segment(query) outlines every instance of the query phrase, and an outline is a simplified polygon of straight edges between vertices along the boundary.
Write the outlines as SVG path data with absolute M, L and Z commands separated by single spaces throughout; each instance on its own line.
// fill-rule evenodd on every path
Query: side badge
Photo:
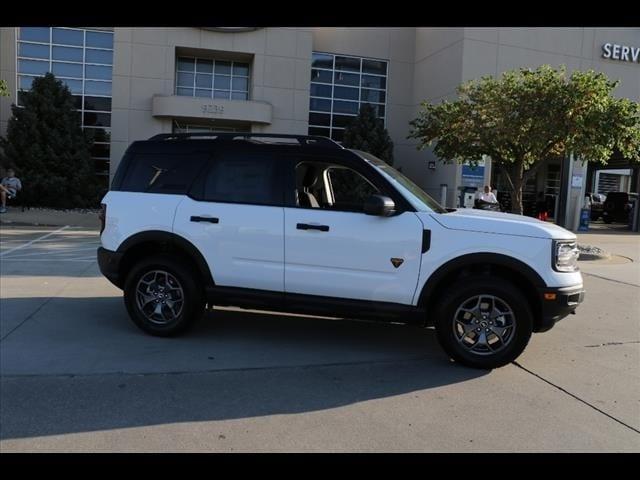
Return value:
M 397 268 L 402 265 L 402 264 L 404 261 L 404 259 L 400 258 L 391 258 L 391 262 L 394 267 Z

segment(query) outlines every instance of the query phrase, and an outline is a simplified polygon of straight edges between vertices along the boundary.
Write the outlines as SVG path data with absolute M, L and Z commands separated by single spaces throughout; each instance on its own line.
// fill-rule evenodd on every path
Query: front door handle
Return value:
M 314 225 L 310 224 L 298 223 L 297 225 L 297 229 L 304 230 L 317 230 L 325 232 L 329 231 L 329 226 L 325 225 Z
M 189 221 L 196 222 L 207 222 L 215 224 L 219 224 L 219 219 L 216 217 L 211 217 L 195 216 L 191 216 Z

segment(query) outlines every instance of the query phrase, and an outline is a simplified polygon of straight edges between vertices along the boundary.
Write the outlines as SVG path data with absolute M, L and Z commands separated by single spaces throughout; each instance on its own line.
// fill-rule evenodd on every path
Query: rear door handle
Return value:
M 329 231 L 329 226 L 325 225 L 314 225 L 310 224 L 298 223 L 297 225 L 297 229 L 304 230 L 317 230 L 325 232 Z
M 219 224 L 219 219 L 216 217 L 211 217 L 195 216 L 191 216 L 189 221 L 196 222 L 207 222 L 215 224 Z

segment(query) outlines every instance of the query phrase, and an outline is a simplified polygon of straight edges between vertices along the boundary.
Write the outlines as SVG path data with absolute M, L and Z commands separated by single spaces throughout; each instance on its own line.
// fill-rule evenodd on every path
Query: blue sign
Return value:
M 584 209 L 581 209 L 579 226 L 578 231 L 588 231 L 589 227 L 590 219 L 590 209 L 586 208 L 582 208 Z
M 464 164 L 462 166 L 462 184 L 463 186 L 480 188 L 483 187 L 484 181 L 484 173 L 485 169 L 484 165 L 473 166 Z

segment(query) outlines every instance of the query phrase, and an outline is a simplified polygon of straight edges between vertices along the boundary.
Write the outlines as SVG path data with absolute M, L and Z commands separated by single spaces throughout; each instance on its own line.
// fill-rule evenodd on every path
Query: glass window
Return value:
M 196 88 L 206 88 L 210 89 L 212 88 L 213 80 L 213 75 L 209 74 L 203 74 L 200 73 L 196 74 Z
M 107 64 L 111 66 L 113 58 L 113 51 L 105 50 L 98 50 L 86 48 L 85 53 L 85 62 L 90 63 Z
M 322 70 L 312 69 L 311 77 L 311 81 L 313 82 L 328 83 L 332 83 L 332 74 L 330 71 Z
M 364 209 L 364 203 L 371 195 L 379 193 L 378 189 L 357 172 L 349 168 L 335 167 L 330 167 L 327 172 L 330 181 L 334 199 L 334 203 L 332 207 L 339 210 L 362 212 Z
M 332 85 L 317 84 L 311 83 L 310 94 L 311 96 L 324 97 L 331 98 L 332 94 Z
M 330 126 L 331 119 L 331 115 L 329 114 L 316 113 L 312 112 L 309 116 L 309 124 L 315 126 L 326 126 L 326 127 Z
M 335 70 L 350 71 L 360 72 L 360 58 L 347 57 L 335 56 Z
M 92 47 L 112 49 L 113 47 L 113 33 L 105 32 L 100 32 L 86 31 L 86 47 Z
M 31 88 L 32 83 L 35 77 L 31 76 L 26 76 L 20 75 L 22 76 L 19 76 L 18 88 L 21 89 L 26 90 L 30 90 Z
M 362 70 L 363 73 L 369 73 L 381 75 L 386 75 L 387 69 L 387 62 L 382 61 L 370 60 L 363 59 Z
M 84 110 L 93 110 L 109 112 L 111 111 L 111 98 L 105 97 L 96 97 L 86 96 L 84 100 Z
M 177 89 L 176 87 L 176 94 L 180 96 L 194 96 L 194 90 L 195 89 L 191 88 L 178 87 Z
M 86 65 L 85 68 L 85 78 L 92 79 L 98 79 L 111 80 L 112 76 L 112 67 L 108 66 Z
M 384 77 L 366 75 L 362 75 L 362 81 L 361 85 L 362 87 L 382 89 L 386 89 L 386 78 Z
M 37 42 L 50 43 L 50 27 L 21 27 L 20 30 L 19 39 L 24 40 Z
M 82 108 L 82 103 L 83 97 L 80 95 L 73 95 L 74 108 L 78 109 L 76 110 L 81 110 Z
M 241 63 L 235 62 L 233 64 L 233 75 L 236 76 L 243 76 L 248 77 L 249 73 L 249 64 L 245 63 Z
M 40 58 L 49 60 L 49 45 L 32 44 L 20 42 L 19 45 L 19 51 L 18 55 L 22 57 Z
M 344 137 L 344 130 L 342 129 L 333 128 L 331 134 L 331 139 L 337 142 L 342 142 Z
M 333 55 L 327 54 L 315 53 L 315 51 L 312 55 L 312 67 L 315 68 L 333 69 Z
M 84 42 L 84 31 L 80 30 L 57 28 L 53 28 L 52 35 L 53 43 L 57 44 L 83 46 Z
M 191 58 L 181 57 L 179 57 L 177 63 L 177 67 L 178 71 L 194 72 L 195 68 L 195 59 Z
M 327 99 L 310 98 L 310 110 L 321 111 L 325 111 L 330 112 L 331 110 L 331 100 Z
M 334 79 L 335 84 L 355 86 L 359 86 L 360 82 L 360 74 L 353 74 L 341 72 L 335 72 Z
M 359 104 L 356 102 L 339 101 L 335 100 L 333 102 L 333 111 L 337 113 L 346 113 L 357 114 L 359 110 Z
M 229 76 L 219 75 L 215 75 L 214 86 L 215 89 L 224 89 L 229 90 L 231 87 L 231 77 Z
M 309 127 L 309 135 L 314 135 L 319 136 L 330 137 L 330 129 L 328 128 L 313 127 Z
M 342 128 L 346 128 L 351 121 L 355 118 L 356 118 L 355 115 L 334 115 L 333 118 L 333 126 L 336 127 Z
M 341 87 L 336 86 L 334 89 L 334 98 L 346 99 L 351 100 L 359 100 L 359 88 Z
M 49 61 L 25 60 L 20 59 L 18 62 L 18 72 L 30 74 L 43 75 L 49 71 Z
M 109 158 L 110 149 L 109 144 L 95 144 L 95 142 L 91 149 L 91 157 Z
M 232 89 L 236 91 L 247 91 L 248 89 L 248 79 L 245 77 L 233 77 L 232 80 Z
M 52 56 L 53 60 L 58 60 L 78 62 L 83 62 L 83 48 L 70 47 L 52 46 Z
M 58 77 L 62 77 L 83 78 L 83 66 L 80 64 L 69 63 L 53 62 L 52 65 L 52 73 Z
M 314 52 L 311 73 L 310 94 L 309 131 L 316 126 L 330 126 L 330 137 L 337 141 L 342 141 L 344 129 L 358 112 L 362 103 L 372 103 L 377 116 L 384 122 L 387 79 L 387 62 L 382 60 L 375 60 Z M 319 117 L 315 116 L 316 112 L 330 112 L 332 118 L 329 124 L 324 123 L 320 125 L 313 123 L 318 121 Z M 326 99 L 332 99 L 330 103 Z
M 361 101 L 366 101 L 370 102 L 383 103 L 385 102 L 385 92 L 380 90 L 375 90 L 361 89 Z
M 246 92 L 232 92 L 231 97 L 232 100 L 247 100 L 248 98 L 248 93 Z
M 219 60 L 215 61 L 215 73 L 217 74 L 221 74 L 230 75 L 231 73 L 231 62 L 229 61 L 217 61 Z
M 111 114 L 109 113 L 85 112 L 83 120 L 84 125 L 93 126 L 110 127 Z
M 153 155 L 136 155 L 129 164 L 121 185 L 120 190 L 126 191 L 177 194 L 185 194 L 205 163 L 207 156 L 203 155 L 190 156 L 186 162 L 184 155 L 160 154 Z
M 212 98 L 212 90 L 210 89 L 200 89 L 196 88 L 195 91 L 195 97 L 210 98 Z
M 213 73 L 213 60 L 203 59 L 197 59 L 196 66 L 196 71 L 202 73 Z
M 206 176 L 204 190 L 204 200 L 209 201 L 214 201 L 245 203 L 264 205 L 281 205 L 283 201 L 283 192 L 280 186 L 280 179 L 276 172 L 276 163 L 268 157 L 243 154 L 238 154 L 219 159 L 213 162 Z
M 181 87 L 184 86 L 188 87 L 194 85 L 194 74 L 190 73 L 183 73 L 179 72 L 177 75 L 177 85 Z
M 93 136 L 94 142 L 101 142 L 106 143 L 110 142 L 110 132 L 108 129 L 96 127 L 87 127 L 86 130 L 90 132 Z
M 83 89 L 82 80 L 62 79 L 61 80 L 62 82 L 67 85 L 72 94 L 77 94 L 82 95 L 83 91 Z
M 91 81 L 87 80 L 85 83 L 85 94 L 94 95 L 100 95 L 111 96 L 111 82 Z
M 214 92 L 214 98 L 223 99 L 230 99 L 230 91 L 226 90 L 217 90 L 215 91 Z

